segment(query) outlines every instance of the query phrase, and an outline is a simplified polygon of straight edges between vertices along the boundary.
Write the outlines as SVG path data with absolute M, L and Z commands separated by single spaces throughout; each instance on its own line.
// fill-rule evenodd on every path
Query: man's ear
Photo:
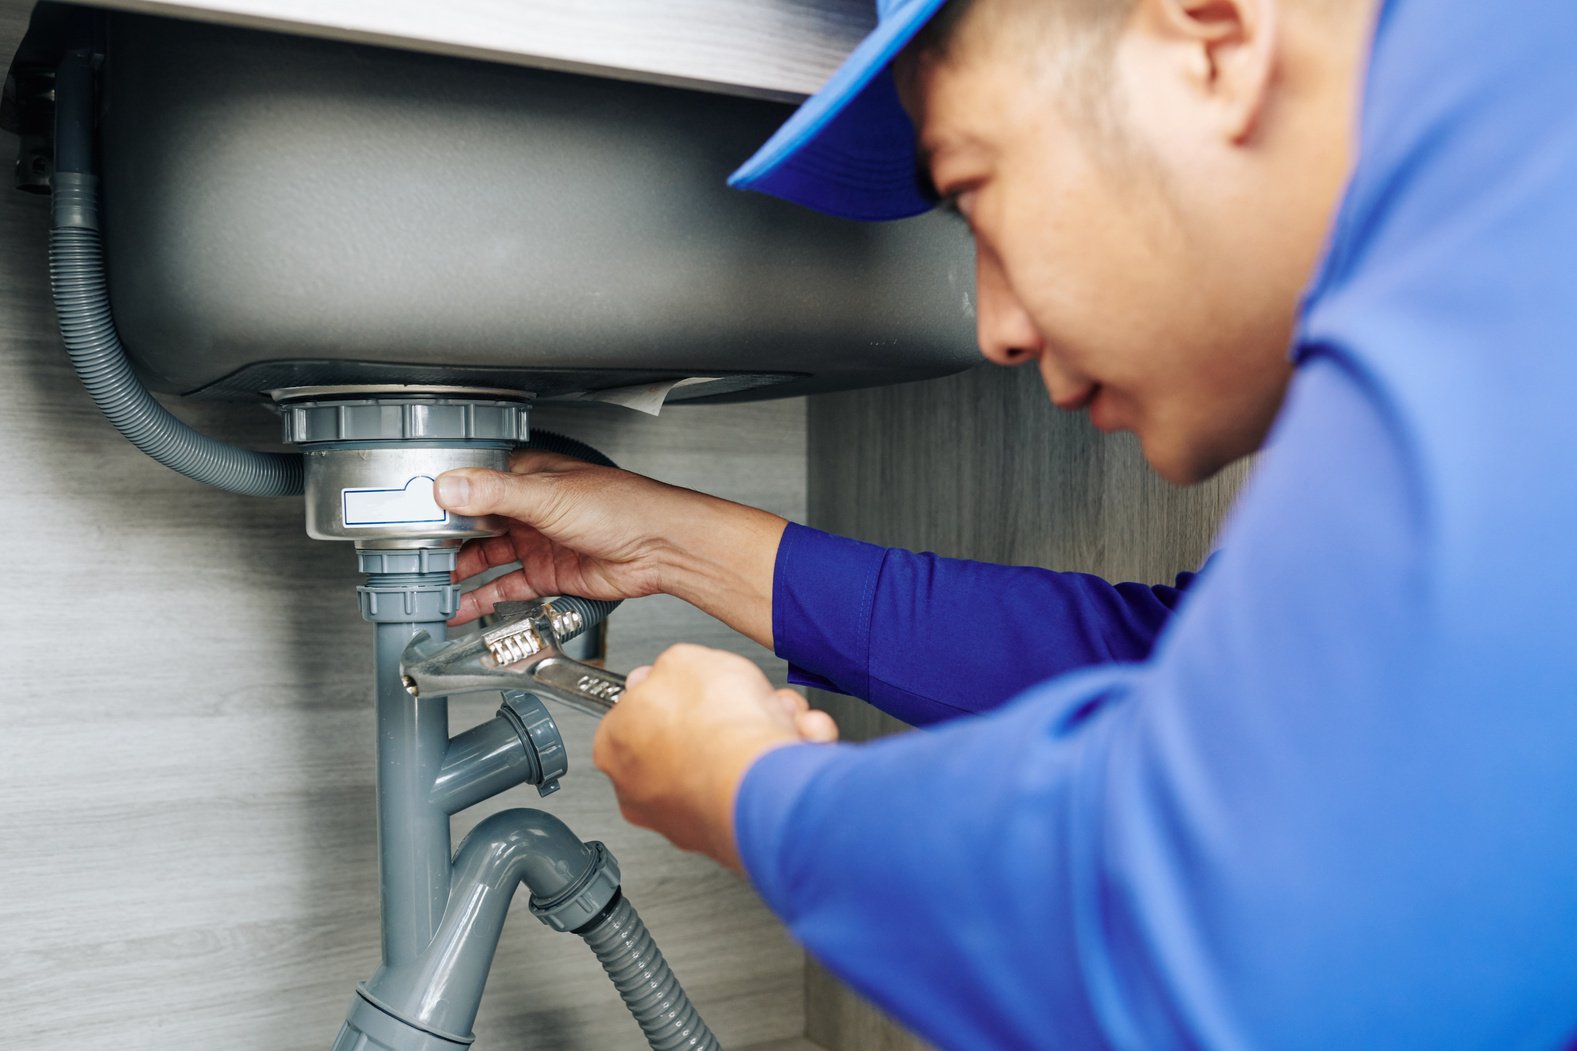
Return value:
M 1197 92 L 1219 113 L 1222 132 L 1237 144 L 1252 138 L 1266 105 L 1278 59 L 1277 22 L 1277 0 L 1139 0 L 1137 18 L 1175 53 L 1181 56 L 1180 68 Z

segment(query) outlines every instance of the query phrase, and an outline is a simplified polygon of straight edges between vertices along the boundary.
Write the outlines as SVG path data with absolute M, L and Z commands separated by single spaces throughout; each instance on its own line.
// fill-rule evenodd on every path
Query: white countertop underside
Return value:
M 100 0 L 97 6 L 274 30 L 750 96 L 795 100 L 815 91 L 875 22 L 872 0 L 442 0 L 121 0 Z

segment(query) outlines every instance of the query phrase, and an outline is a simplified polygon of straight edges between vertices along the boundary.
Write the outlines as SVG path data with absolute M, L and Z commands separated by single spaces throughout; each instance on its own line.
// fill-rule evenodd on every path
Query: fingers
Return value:
M 456 615 L 448 622 L 453 625 L 465 624 L 491 611 L 496 603 L 502 601 L 525 601 L 542 597 L 540 593 L 533 589 L 522 572 L 518 571 L 506 575 L 463 594 Z
M 774 711 L 780 714 L 781 720 L 768 717 L 781 731 L 791 729 L 799 740 L 812 743 L 830 743 L 839 740 L 838 726 L 828 713 L 810 708 L 807 698 L 795 690 L 783 688 L 755 694 L 755 702 L 750 701 L 754 684 L 767 685 L 761 672 L 753 662 L 739 655 L 690 644 L 679 644 L 664 651 L 652 665 L 638 667 L 627 675 L 627 699 L 655 676 L 661 677 L 664 685 L 659 690 L 678 691 L 679 697 L 696 696 L 709 692 L 724 702 L 723 709 L 737 714 L 728 716 L 732 720 L 745 715 L 758 703 L 764 706 L 763 714 Z M 612 761 L 605 746 L 604 754 L 606 761 Z M 604 760 L 597 760 L 600 769 Z
M 742 655 L 693 643 L 679 643 L 671 646 L 660 654 L 654 663 L 658 671 L 666 670 L 694 675 L 720 676 L 730 680 L 758 681 L 766 686 L 765 676 L 755 663 Z
M 840 738 L 837 724 L 827 712 L 808 708 L 795 717 L 795 729 L 802 740 L 813 743 L 834 743 Z
M 463 581 L 495 567 L 506 565 L 517 561 L 516 546 L 512 536 L 496 536 L 474 539 L 467 542 L 461 549 L 457 557 L 453 580 Z
M 498 514 L 533 523 L 547 508 L 552 498 L 552 489 L 544 483 L 547 477 L 574 472 L 610 472 L 608 468 L 560 454 L 524 449 L 511 454 L 507 473 L 481 468 L 464 468 L 446 472 L 437 479 L 435 491 L 439 504 L 449 510 L 468 515 Z
M 784 688 L 775 691 L 774 696 L 785 714 L 792 722 L 799 737 L 803 740 L 815 743 L 829 743 L 837 740 L 839 735 L 837 725 L 828 713 L 812 709 L 804 696 L 793 690 Z
M 508 473 L 481 468 L 464 468 L 442 473 L 436 481 L 435 493 L 438 503 L 449 511 L 472 516 L 496 514 L 531 523 L 537 522 L 550 506 L 552 494 L 539 475 Z
M 804 697 L 796 691 L 786 688 L 775 690 L 774 695 L 780 705 L 784 714 L 792 720 L 808 709 L 808 703 Z
M 808 710 L 808 703 L 802 695 L 790 689 L 778 689 L 773 692 L 773 697 L 783 715 L 790 725 L 795 725 L 798 718 Z

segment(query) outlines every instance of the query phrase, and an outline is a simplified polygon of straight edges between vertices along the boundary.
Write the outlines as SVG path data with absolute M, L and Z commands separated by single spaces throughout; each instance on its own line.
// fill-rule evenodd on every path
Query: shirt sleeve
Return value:
M 1422 485 L 1380 397 L 1344 365 L 1319 356 L 1302 366 L 1273 447 L 1225 533 L 1225 550 L 1146 663 L 1076 672 L 984 715 L 863 745 L 793 745 L 768 753 L 749 770 L 736 800 L 736 832 L 745 868 L 762 895 L 812 952 L 877 1003 L 939 1046 L 954 1048 L 1552 1047 L 1571 1036 L 1574 1020 L 1577 847 L 1569 801 L 1577 797 L 1572 659 L 1548 657 L 1535 669 L 1496 659 L 1502 593 L 1446 604 L 1467 620 L 1459 631 L 1444 611 Z M 1518 633 L 1559 611 L 1556 595 L 1537 610 L 1518 609 Z
M 1196 574 L 1181 574 L 1175 587 L 1109 583 L 1093 575 L 989 564 L 875 546 L 790 524 L 779 546 L 774 580 L 773 625 L 776 653 L 790 663 L 790 681 L 860 697 L 915 726 L 992 708 L 1036 682 L 1085 666 L 1143 660 Z

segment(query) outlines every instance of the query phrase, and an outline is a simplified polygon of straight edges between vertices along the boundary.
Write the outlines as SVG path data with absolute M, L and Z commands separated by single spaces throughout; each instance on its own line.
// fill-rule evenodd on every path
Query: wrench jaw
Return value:
M 422 633 L 413 638 L 402 654 L 401 671 L 405 688 L 412 696 L 435 697 L 470 692 L 518 690 L 552 699 L 593 715 L 604 715 L 617 701 L 625 686 L 624 677 L 570 658 L 561 651 L 562 636 L 577 633 L 583 627 L 578 614 L 553 609 L 552 603 L 540 601 L 499 603 L 496 609 L 505 619 L 482 634 L 443 644 Z
M 536 602 L 506 602 L 495 605 L 495 613 L 502 619 L 483 633 L 482 640 L 494 662 L 500 667 L 515 665 L 535 656 L 548 648 L 559 648 L 562 640 L 578 632 L 578 626 L 571 628 L 562 616 L 556 616 L 551 603 Z
M 479 636 L 445 643 L 433 639 L 424 631 L 413 637 L 401 655 L 401 672 L 405 689 L 414 697 L 440 697 L 459 693 L 525 688 L 518 668 L 503 672 Z

